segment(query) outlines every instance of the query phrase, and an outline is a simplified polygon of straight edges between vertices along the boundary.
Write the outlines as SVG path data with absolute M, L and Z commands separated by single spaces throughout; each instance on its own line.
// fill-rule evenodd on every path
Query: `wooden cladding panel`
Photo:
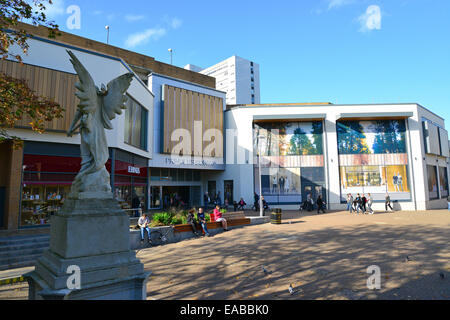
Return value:
M 217 129 L 223 134 L 223 99 L 208 95 L 167 85 L 164 85 L 164 92 L 164 135 L 163 152 L 169 154 L 178 141 L 172 142 L 171 137 L 172 132 L 178 128 L 187 129 L 191 135 L 191 150 L 186 154 L 202 156 L 194 151 L 194 121 L 202 121 L 202 135 L 209 129 Z M 216 157 L 223 157 L 223 149 L 216 152 Z M 207 141 L 202 143 L 203 149 L 211 143 Z
M 73 74 L 20 63 L 7 60 L 0 60 L 0 72 L 18 79 L 25 80 L 30 88 L 39 95 L 53 100 L 61 105 L 65 110 L 62 118 L 52 120 L 45 124 L 45 130 L 67 131 L 74 116 L 79 101 L 75 94 L 75 84 L 78 80 L 77 75 Z M 30 128 L 30 118 L 25 116 L 21 120 L 16 122 L 16 127 Z

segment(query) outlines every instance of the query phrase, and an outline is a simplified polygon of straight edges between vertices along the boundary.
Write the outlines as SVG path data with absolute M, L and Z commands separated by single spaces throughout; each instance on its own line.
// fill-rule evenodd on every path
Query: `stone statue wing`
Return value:
M 122 114 L 122 109 L 126 109 L 126 106 L 124 104 L 128 99 L 125 93 L 128 89 L 134 76 L 132 73 L 126 73 L 110 81 L 107 85 L 107 94 L 104 96 L 102 117 L 104 126 L 108 129 L 112 129 L 111 120 L 115 118 L 116 114 Z
M 82 113 L 92 112 L 96 109 L 98 104 L 97 93 L 97 88 L 90 74 L 73 53 L 71 50 L 66 50 L 71 58 L 70 60 L 74 68 L 78 75 L 79 81 L 74 85 L 78 90 L 75 94 L 80 100 L 78 107 Z

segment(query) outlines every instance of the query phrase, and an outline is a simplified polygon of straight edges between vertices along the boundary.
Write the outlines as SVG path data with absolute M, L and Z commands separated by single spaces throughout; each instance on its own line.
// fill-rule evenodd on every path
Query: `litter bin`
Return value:
M 274 224 L 281 224 L 281 216 L 282 210 L 279 208 L 274 208 L 271 214 L 271 223 Z

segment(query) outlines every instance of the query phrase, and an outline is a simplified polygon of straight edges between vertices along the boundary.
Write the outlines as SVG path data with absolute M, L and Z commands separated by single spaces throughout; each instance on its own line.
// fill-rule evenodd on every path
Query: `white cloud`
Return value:
M 171 26 L 174 30 L 175 29 L 179 28 L 182 24 L 182 20 L 181 20 L 177 18 L 173 18 L 171 21 Z
M 125 17 L 125 19 L 129 22 L 133 22 L 137 21 L 142 20 L 146 17 L 143 15 L 139 15 L 127 14 Z
M 356 1 L 354 0 L 327 0 L 329 1 L 328 10 L 330 10 L 334 8 L 337 8 L 354 3 Z
M 367 9 L 365 13 L 361 15 L 358 19 L 360 21 L 361 25 L 360 32 L 366 32 L 372 30 L 380 30 L 381 28 L 381 24 L 382 16 L 380 7 L 376 5 L 370 5 Z
M 151 28 L 139 33 L 136 33 L 129 36 L 128 37 L 125 42 L 126 47 L 131 48 L 144 44 L 151 40 L 158 40 L 158 39 L 166 34 L 166 30 L 163 28 Z

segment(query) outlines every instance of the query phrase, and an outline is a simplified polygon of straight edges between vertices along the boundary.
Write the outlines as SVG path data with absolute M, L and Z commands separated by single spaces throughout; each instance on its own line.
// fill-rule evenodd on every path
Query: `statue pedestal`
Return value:
M 129 237 L 129 218 L 114 199 L 81 197 L 83 199 L 67 199 L 60 213 L 55 214 L 51 219 L 51 230 L 50 247 L 37 262 L 34 271 L 26 275 L 29 286 L 29 299 L 122 299 L 146 299 L 146 283 L 149 273 L 144 273 L 143 264 L 137 259 L 134 251 L 130 250 Z M 79 286 L 74 286 L 77 282 L 73 280 L 76 275 L 73 271 L 74 267 L 79 270 Z

